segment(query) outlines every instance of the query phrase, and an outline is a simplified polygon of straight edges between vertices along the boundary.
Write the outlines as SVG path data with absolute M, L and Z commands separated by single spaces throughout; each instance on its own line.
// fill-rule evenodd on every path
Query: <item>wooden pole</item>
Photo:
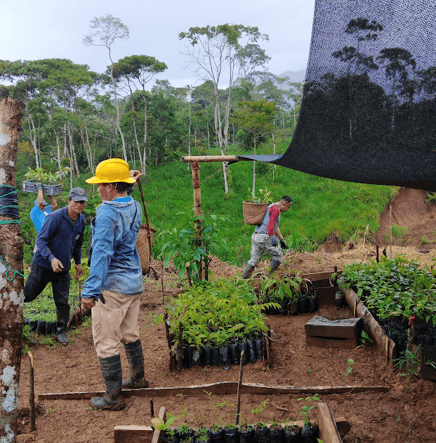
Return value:
M 236 426 L 240 425 L 239 424 L 240 414 L 240 391 L 242 382 L 243 370 L 243 364 L 244 350 L 241 351 L 240 360 L 240 366 L 239 379 L 237 389 L 237 403 L 236 422 Z
M 29 360 L 29 398 L 30 420 L 30 430 L 31 432 L 35 430 L 36 429 L 35 422 L 35 407 L 34 384 L 34 365 L 33 356 L 31 351 L 28 352 Z
M 202 215 L 201 206 L 201 193 L 200 176 L 199 165 L 197 161 L 192 161 L 191 164 L 192 173 L 193 189 L 194 209 L 195 225 L 197 244 L 197 248 L 199 245 L 200 232 L 202 228 L 201 223 L 203 222 L 198 218 Z M 202 280 L 202 264 L 200 261 L 200 267 L 198 275 L 199 279 Z
M 2 297 L 2 301 L 0 309 L 0 322 L 1 326 L 0 345 L 0 441 L 15 441 L 15 437 L 18 430 L 18 392 L 21 364 L 22 335 L 23 321 L 23 286 L 24 282 L 23 269 L 23 241 L 19 221 L 9 216 L 1 216 L 0 217 L 0 282 Z M 15 190 L 15 166 L 17 161 L 18 141 L 21 124 L 25 107 L 22 103 L 8 98 L 0 100 L 0 183 L 3 194 L 10 193 L 13 197 Z
M 191 162 L 191 167 L 193 166 L 192 162 L 236 162 L 241 160 L 247 160 L 245 159 L 241 158 L 240 160 L 237 156 L 233 155 L 224 155 L 220 156 L 189 156 L 181 157 L 181 161 L 184 162 Z M 246 159 L 250 161 L 252 161 L 252 159 L 251 159 Z
M 390 253 L 390 258 L 392 258 L 392 235 L 393 231 L 392 220 L 392 204 L 391 202 L 389 207 L 390 217 L 390 237 L 389 241 Z

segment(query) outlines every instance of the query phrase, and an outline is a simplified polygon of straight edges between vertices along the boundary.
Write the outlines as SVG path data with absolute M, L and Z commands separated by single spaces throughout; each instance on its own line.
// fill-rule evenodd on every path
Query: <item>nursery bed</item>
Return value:
M 343 441 L 350 443 L 364 442 L 395 443 L 402 441 L 416 443 L 436 441 L 435 416 L 434 409 L 436 390 L 432 382 L 404 377 L 394 374 L 377 346 L 370 343 L 357 349 L 320 348 L 306 345 L 304 325 L 316 314 L 329 318 L 354 316 L 350 307 L 336 309 L 334 297 L 327 295 L 320 297 L 319 311 L 295 316 L 270 316 L 268 322 L 275 342 L 272 347 L 270 367 L 265 368 L 263 362 L 257 362 L 244 366 L 243 383 L 273 386 L 316 387 L 352 387 L 345 392 L 334 393 L 319 392 L 321 400 L 329 405 L 334 417 L 344 417 L 352 427 Z M 173 414 L 180 415 L 186 407 L 189 412 L 187 422 L 197 428 L 200 422 L 210 426 L 212 421 L 225 423 L 234 421 L 235 406 L 213 407 L 219 403 L 236 404 L 236 394 L 212 394 L 210 400 L 205 393 L 190 394 L 184 391 L 183 396 L 161 396 L 145 397 L 132 395 L 127 398 L 127 407 L 122 411 L 95 411 L 90 408 L 89 400 L 37 399 L 36 431 L 25 437 L 27 441 L 76 443 L 87 442 L 114 442 L 114 426 L 121 425 L 150 426 L 150 399 L 154 402 L 154 411 L 163 406 Z M 238 381 L 239 367 L 232 367 L 226 372 L 220 368 L 196 366 L 188 370 L 170 372 L 168 365 L 168 350 L 163 323 L 156 323 L 157 316 L 164 312 L 160 281 L 148 281 L 146 292 L 142 298 L 140 316 L 140 330 L 145 356 L 146 374 L 151 388 L 168 388 Z M 34 347 L 33 352 L 35 363 L 35 390 L 37 394 L 53 393 L 102 391 L 104 386 L 92 341 L 91 328 L 87 326 L 80 335 L 70 335 L 72 342 L 70 346 L 63 348 Z M 276 394 L 264 393 L 242 393 L 241 398 L 241 420 L 253 423 L 260 420 L 267 422 L 277 419 L 286 421 L 292 418 L 301 419 L 302 393 Z M 28 357 L 23 354 L 20 387 L 21 433 L 29 433 L 29 390 Z M 215 261 L 215 275 L 241 275 L 241 269 Z M 383 386 L 388 392 L 366 390 L 358 393 L 358 386 Z M 168 286 L 165 293 L 165 304 L 179 291 L 174 283 L 173 289 Z M 260 414 L 251 413 L 266 399 L 267 405 Z M 352 372 L 345 378 L 349 358 L 354 361 Z M 176 282 L 176 275 L 167 273 L 164 279 Z M 122 351 L 123 370 L 127 371 L 127 361 Z M 333 272 L 333 266 L 327 266 L 325 272 Z

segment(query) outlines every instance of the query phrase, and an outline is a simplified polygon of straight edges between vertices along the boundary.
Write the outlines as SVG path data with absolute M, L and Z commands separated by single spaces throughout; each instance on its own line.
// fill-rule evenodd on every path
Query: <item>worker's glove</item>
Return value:
M 274 246 L 278 246 L 278 241 L 276 237 L 274 236 L 269 237 L 271 238 L 272 245 Z
M 38 190 L 43 189 L 42 184 L 40 183 L 36 183 L 36 186 Z
M 284 239 L 280 239 L 280 244 L 282 249 L 287 249 L 287 245 Z

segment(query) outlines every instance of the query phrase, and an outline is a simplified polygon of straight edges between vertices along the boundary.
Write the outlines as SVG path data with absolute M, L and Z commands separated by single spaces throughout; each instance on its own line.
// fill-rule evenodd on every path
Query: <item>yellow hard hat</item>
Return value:
M 112 158 L 101 162 L 97 166 L 95 172 L 95 176 L 90 178 L 85 181 L 88 183 L 94 184 L 103 183 L 115 183 L 117 182 L 134 183 L 137 181 L 129 175 L 129 167 L 128 163 L 121 159 L 116 158 Z

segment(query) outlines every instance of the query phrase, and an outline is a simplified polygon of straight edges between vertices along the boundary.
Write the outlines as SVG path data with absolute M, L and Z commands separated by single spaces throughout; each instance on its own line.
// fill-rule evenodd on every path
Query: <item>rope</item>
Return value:
M 221 167 L 219 168 L 212 174 L 207 178 L 200 183 L 202 184 L 208 180 L 216 174 L 221 171 L 222 171 L 222 168 Z
M 1 202 L 3 198 L 9 196 L 7 195 L 16 194 L 17 190 L 11 186 L 7 185 L 0 185 L 0 187 L 13 189 L 12 190 L 12 191 L 5 194 L 0 195 L 0 202 Z M 6 208 L 13 208 L 18 209 L 18 201 L 17 204 L 12 204 L 1 206 L 0 207 L 0 211 Z M 20 221 L 2 221 L 4 222 L 0 222 L 0 224 L 16 223 L 20 223 Z M 14 215 L 10 214 L 4 214 L 2 215 L 9 216 L 10 216 L 16 219 L 19 219 L 19 215 L 17 211 L 17 216 L 16 218 L 14 213 Z
M 18 274 L 24 278 L 24 275 L 18 271 L 16 270 L 12 270 L 6 263 L 1 255 L 0 254 L 0 258 L 4 265 L 5 265 L 6 269 L 6 278 L 8 281 L 12 281 L 15 277 L 16 274 Z M 13 274 L 12 278 L 9 278 L 8 276 L 8 272 L 13 272 Z
M 21 275 L 24 279 L 24 274 L 23 274 L 16 270 L 11 269 L 7 264 L 1 255 L 0 254 L 0 259 L 6 267 L 6 274 L 5 274 L 7 281 L 11 281 L 15 278 L 16 274 Z M 5 224 L 21 224 L 21 222 L 18 218 L 18 220 L 2 220 L 0 221 L 0 225 Z M 12 191 L 6 194 L 0 196 L 0 202 L 2 198 L 6 196 L 18 192 L 13 187 L 6 185 L 0 185 L 0 187 L 7 187 L 13 189 Z M 17 208 L 18 208 L 18 204 L 16 205 L 7 205 L 0 207 L 0 210 L 8 207 Z M 13 272 L 13 274 L 11 278 L 7 277 L 9 272 Z

